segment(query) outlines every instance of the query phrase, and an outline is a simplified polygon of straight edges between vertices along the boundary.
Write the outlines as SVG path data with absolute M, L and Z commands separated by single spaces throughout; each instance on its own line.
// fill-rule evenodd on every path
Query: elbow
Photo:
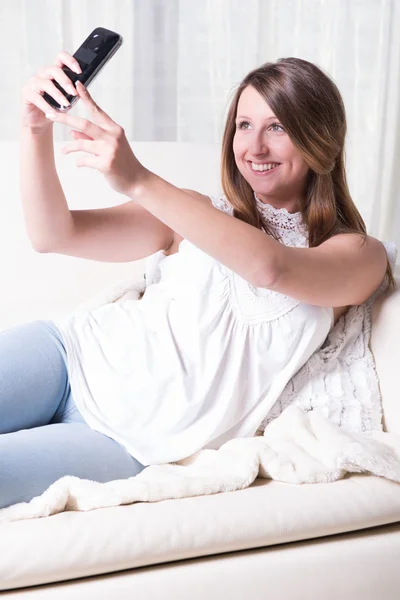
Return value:
M 275 245 L 266 255 L 267 259 L 262 261 L 257 273 L 256 276 L 257 283 L 255 284 L 257 287 L 275 290 L 287 270 L 286 268 L 288 264 L 287 255 L 290 248 L 278 242 Z
M 284 256 L 282 252 L 286 247 L 280 244 L 279 245 L 278 251 L 269 255 L 267 260 L 262 261 L 262 262 L 254 276 L 255 283 L 252 284 L 257 287 L 274 290 L 283 272 Z
M 275 287 L 278 277 L 277 270 L 272 268 L 270 265 L 265 266 L 265 263 L 256 273 L 254 276 L 254 281 L 251 283 L 256 287 L 268 289 L 272 289 Z

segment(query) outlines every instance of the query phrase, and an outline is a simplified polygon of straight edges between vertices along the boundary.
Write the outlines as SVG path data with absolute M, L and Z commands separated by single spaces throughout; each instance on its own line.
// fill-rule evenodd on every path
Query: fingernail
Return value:
M 82 69 L 80 68 L 79 64 L 74 64 L 74 69 L 73 67 L 74 72 L 78 73 L 76 74 L 80 74 L 82 73 Z
M 56 117 L 55 113 L 47 112 L 49 113 L 45 113 L 46 118 L 51 120 L 55 120 L 56 118 Z
M 73 85 L 69 85 L 67 89 L 68 89 L 68 92 L 72 95 L 76 96 L 77 94 L 77 93 Z

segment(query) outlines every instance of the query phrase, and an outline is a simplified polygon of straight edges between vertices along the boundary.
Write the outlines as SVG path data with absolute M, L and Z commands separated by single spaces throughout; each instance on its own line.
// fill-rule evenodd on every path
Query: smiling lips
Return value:
M 259 164 L 249 161 L 248 161 L 252 171 L 255 175 L 259 176 L 263 176 L 267 175 L 272 171 L 276 170 L 277 167 L 280 166 L 280 163 L 273 163 L 275 162 Z

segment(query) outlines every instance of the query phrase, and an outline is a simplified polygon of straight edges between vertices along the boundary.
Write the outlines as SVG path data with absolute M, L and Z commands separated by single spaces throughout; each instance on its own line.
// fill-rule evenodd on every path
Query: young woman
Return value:
M 348 191 L 344 162 L 346 123 L 344 107 L 338 88 L 316 65 L 293 57 L 266 64 L 248 74 L 238 87 L 229 110 L 222 144 L 222 198 L 209 197 L 191 190 L 178 189 L 145 168 L 135 157 L 121 127 L 102 111 L 81 84 L 75 90 L 88 111 L 89 119 L 53 112 L 42 96 L 44 90 L 62 105 L 68 102 L 52 82 L 52 78 L 67 90 L 71 87 L 62 67 L 80 70 L 74 58 L 62 51 L 54 66 L 42 69 L 22 90 L 21 189 L 26 226 L 33 247 L 40 252 L 54 252 L 100 261 L 133 261 L 147 256 L 147 287 L 142 299 L 121 304 L 110 303 L 83 315 L 53 321 L 36 321 L 5 330 L 0 335 L 0 507 L 33 498 L 66 473 L 103 482 L 134 476 L 149 464 L 178 461 L 202 448 L 218 448 L 232 437 L 253 436 L 289 380 L 324 342 L 333 325 L 349 306 L 365 302 L 386 276 L 390 285 L 394 284 L 384 246 L 368 234 Z M 69 210 L 53 161 L 53 122 L 69 125 L 74 140 L 65 146 L 64 153 L 81 152 L 77 165 L 101 170 L 109 186 L 129 199 L 119 206 L 93 210 Z

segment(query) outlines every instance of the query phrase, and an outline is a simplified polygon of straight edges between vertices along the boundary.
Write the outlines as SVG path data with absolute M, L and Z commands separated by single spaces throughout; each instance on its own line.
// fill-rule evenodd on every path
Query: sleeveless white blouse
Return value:
M 90 427 L 118 441 L 144 466 L 178 461 L 203 448 L 218 448 L 231 438 L 253 436 L 291 378 L 324 342 L 333 324 L 333 308 L 313 306 L 267 289 L 255 287 L 188 241 L 182 240 L 178 253 L 168 256 L 162 250 L 146 259 L 146 290 L 142 299 L 104 305 L 83 315 L 67 317 L 55 322 L 62 334 L 66 346 L 72 395 L 79 410 Z M 307 231 L 299 213 L 292 214 L 265 204 L 255 198 L 258 208 L 286 246 L 308 247 Z M 217 209 L 233 214 L 231 205 L 224 197 L 211 199 Z

